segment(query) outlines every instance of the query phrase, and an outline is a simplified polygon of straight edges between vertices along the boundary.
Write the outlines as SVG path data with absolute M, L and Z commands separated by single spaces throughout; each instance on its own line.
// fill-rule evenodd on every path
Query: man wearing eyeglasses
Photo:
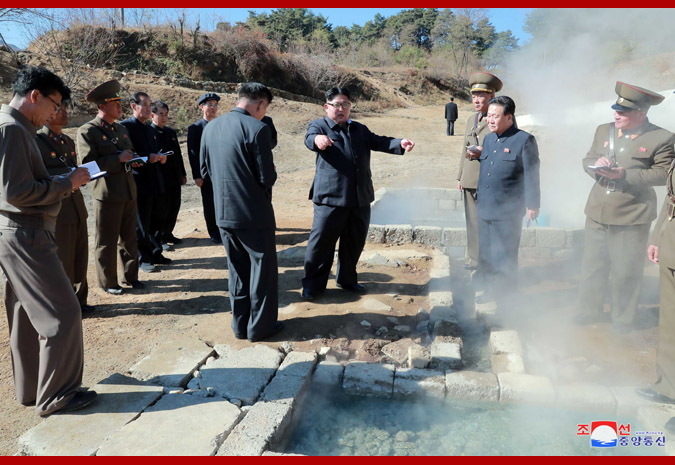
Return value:
M 87 212 L 82 192 L 78 189 L 73 191 L 72 195 L 63 199 L 56 223 L 55 237 L 58 255 L 70 280 L 79 302 L 83 313 L 94 309 L 91 305 L 87 305 L 88 287 L 87 278 L 88 254 Z M 75 141 L 62 132 L 63 127 L 68 125 L 68 110 L 66 105 L 62 104 L 55 116 L 38 131 L 36 139 L 46 168 L 50 175 L 55 176 L 69 173 L 72 169 L 77 167 L 77 156 L 75 148 Z
M 188 127 L 187 139 L 188 157 L 195 183 L 200 189 L 202 200 L 204 218 L 211 241 L 220 245 L 222 241 L 216 219 L 214 201 L 213 185 L 210 178 L 204 178 L 200 171 L 200 149 L 202 133 L 206 125 L 211 121 L 216 118 L 218 111 L 218 104 L 220 97 L 214 93 L 205 93 L 199 98 L 198 103 L 199 107 L 203 114 L 203 118 Z
M 63 99 L 69 99 L 70 91 L 59 77 L 44 68 L 28 66 L 19 71 L 13 86 L 14 93 L 10 104 L 0 107 L 0 236 L 0 266 L 3 272 L 3 283 L 16 397 L 25 406 L 34 406 L 41 417 L 57 412 L 79 409 L 93 402 L 97 394 L 93 391 L 80 391 L 84 362 L 82 325 L 80 305 L 57 254 L 54 235 L 61 202 L 90 179 L 87 168 L 77 168 L 62 175 L 51 177 L 45 167 L 35 139 L 37 129 L 56 115 Z
M 133 146 L 126 128 L 115 121 L 122 116 L 121 98 L 119 94 L 121 87 L 117 80 L 111 80 L 100 85 L 86 95 L 86 100 L 97 105 L 98 116 L 78 129 L 78 150 L 84 162 L 95 161 L 102 171 L 107 171 L 107 175 L 94 181 L 92 194 L 96 221 L 94 242 L 96 270 L 100 286 L 110 295 L 121 295 L 124 291 L 118 282 L 117 269 L 117 256 L 118 252 L 122 262 L 124 273 L 124 283 L 135 288 L 140 288 L 145 285 L 138 280 L 138 249 L 136 236 L 137 210 L 136 198 L 137 196 L 136 185 L 129 166 L 125 163 L 133 158 Z
M 336 242 L 340 240 L 336 281 L 338 287 L 358 293 L 366 292 L 366 287 L 358 282 L 356 269 L 357 263 L 364 246 L 370 221 L 370 204 L 375 199 L 370 167 L 370 154 L 372 150 L 401 155 L 413 149 L 414 142 L 407 139 L 396 139 L 374 134 L 364 125 L 350 119 L 351 102 L 350 91 L 345 88 L 332 88 L 326 92 L 325 117 L 310 122 L 305 138 L 305 145 L 316 154 L 316 173 L 309 195 L 314 204 L 314 218 L 305 257 L 302 296 L 305 300 L 313 300 L 326 289 L 329 273 L 332 266 Z

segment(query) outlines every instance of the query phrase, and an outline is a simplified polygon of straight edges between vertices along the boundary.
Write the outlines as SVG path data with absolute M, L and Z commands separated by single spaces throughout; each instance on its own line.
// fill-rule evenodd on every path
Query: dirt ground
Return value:
M 231 317 L 227 295 L 227 265 L 224 248 L 209 242 L 202 215 L 198 189 L 191 180 L 183 191 L 183 206 L 174 234 L 186 240 L 167 255 L 174 263 L 160 267 L 161 272 L 140 275 L 149 287 L 142 291 L 127 290 L 123 296 L 110 296 L 98 288 L 91 257 L 93 230 L 90 225 L 89 303 L 97 309 L 83 319 L 85 352 L 84 386 L 91 386 L 114 373 L 124 373 L 161 343 L 195 338 L 210 344 L 228 344 L 244 348 L 249 342 L 236 340 L 230 328 Z M 362 360 L 376 360 L 382 340 L 376 339 L 373 332 L 391 316 L 397 316 L 402 324 L 416 327 L 418 308 L 429 309 L 426 293 L 430 261 L 418 260 L 397 268 L 359 265 L 360 280 L 368 286 L 368 296 L 360 296 L 336 289 L 332 280 L 324 297 L 309 304 L 300 298 L 302 260 L 280 260 L 280 318 L 287 326 L 274 340 L 262 343 L 275 347 L 287 340 L 297 350 L 312 350 L 327 345 Z M 568 324 L 576 291 L 576 273 L 564 270 L 556 263 L 523 263 L 524 291 L 538 302 L 536 310 L 530 306 L 522 328 L 528 344 L 542 361 L 569 361 L 584 373 L 594 373 L 598 379 L 605 373 L 617 372 L 616 382 L 639 384 L 652 381 L 654 376 L 655 338 L 654 321 L 650 320 L 645 329 L 623 338 L 615 337 L 604 324 L 578 331 Z M 443 105 L 399 109 L 380 114 L 354 114 L 353 118 L 367 124 L 374 133 L 410 138 L 416 141 L 416 148 L 404 157 L 373 154 L 372 167 L 375 188 L 417 186 L 454 188 L 462 136 L 446 137 Z M 277 221 L 277 250 L 306 246 L 312 220 L 312 205 L 307 196 L 314 172 L 314 155 L 304 147 L 303 138 L 308 122 L 324 113 L 321 106 L 275 99 L 269 113 L 274 119 L 279 135 L 279 144 L 275 151 L 275 162 L 279 175 L 274 191 L 274 205 Z M 41 421 L 32 408 L 24 408 L 15 400 L 8 337 L 0 338 L 0 408 L 4 415 L 0 422 L 0 455 L 14 455 L 18 437 Z M 358 307 L 357 300 L 373 297 L 393 307 L 391 312 L 366 312 Z M 462 102 L 458 127 L 469 117 L 470 106 Z M 228 110 L 234 98 L 230 95 L 221 104 L 221 113 Z M 8 335 L 6 319 L 0 320 L 0 334 Z M 455 283 L 458 302 L 462 293 L 462 280 Z M 372 328 L 366 328 L 359 323 L 364 319 L 372 322 Z M 535 368 L 543 373 L 550 363 L 542 363 Z M 368 244 L 365 251 L 386 247 Z M 588 361 L 588 366 L 580 366 L 579 357 Z M 645 310 L 653 314 L 653 304 Z M 390 333 L 389 340 L 400 337 Z M 407 245 L 407 249 L 423 247 Z M 597 368 L 584 372 L 591 365 Z

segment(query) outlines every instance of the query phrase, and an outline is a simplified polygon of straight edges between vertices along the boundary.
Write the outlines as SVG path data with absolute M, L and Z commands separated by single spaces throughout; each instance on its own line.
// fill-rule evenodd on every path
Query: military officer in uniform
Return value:
M 675 404 L 675 340 L 673 336 L 675 329 L 675 193 L 674 185 L 675 179 L 675 160 L 672 161 L 667 177 L 667 194 L 652 235 L 649 241 L 648 254 L 649 260 L 659 265 L 660 271 L 660 302 L 658 336 L 658 346 L 656 360 L 657 382 L 651 387 L 637 388 L 636 392 L 643 397 L 655 402 Z M 675 433 L 675 416 L 666 423 L 665 428 L 671 433 Z
M 71 282 L 83 312 L 94 310 L 92 306 L 87 305 L 88 286 L 87 279 L 88 252 L 87 213 L 83 196 L 80 190 L 76 188 L 71 195 L 62 200 L 56 224 L 55 239 L 57 246 L 57 253 Z M 71 138 L 62 132 L 62 128 L 68 124 L 68 114 L 67 105 L 63 103 L 53 119 L 37 132 L 37 140 L 43 160 L 49 174 L 53 176 L 67 174 L 73 169 L 77 167 L 77 157 L 75 143 Z
M 210 178 L 203 178 L 200 169 L 200 152 L 201 139 L 204 128 L 209 122 L 216 118 L 218 111 L 218 104 L 220 97 L 214 93 L 205 93 L 199 98 L 198 103 L 204 117 L 188 127 L 187 138 L 188 157 L 195 183 L 200 189 L 202 200 L 204 218 L 211 241 L 218 244 L 222 243 L 219 229 L 216 223 L 216 218 L 213 195 L 213 185 Z
M 638 86 L 617 82 L 615 88 L 619 98 L 611 108 L 615 110 L 613 123 L 601 125 L 597 128 L 592 146 L 582 163 L 584 171 L 596 181 L 591 190 L 585 209 L 586 218 L 584 250 L 579 295 L 580 313 L 573 319 L 578 325 L 591 324 L 602 320 L 605 294 L 609 293 L 613 329 L 621 334 L 631 331 L 637 308 L 644 268 L 644 257 L 651 223 L 656 217 L 656 195 L 652 186 L 665 185 L 667 172 L 674 155 L 675 135 L 651 123 L 646 116 L 649 108 L 662 102 L 663 96 Z
M 136 202 L 136 185 L 130 169 L 125 163 L 133 158 L 133 146 L 125 127 L 115 122 L 122 114 L 121 98 L 119 94 L 121 86 L 117 80 L 111 80 L 100 85 L 86 95 L 86 100 L 97 105 L 98 116 L 78 129 L 78 151 L 84 162 L 96 161 L 101 170 L 107 171 L 107 175 L 94 181 L 92 195 L 96 220 L 95 235 L 95 250 L 96 270 L 100 286 L 110 294 L 117 295 L 124 293 L 118 282 L 116 255 L 118 251 L 124 270 L 124 283 L 135 288 L 142 288 L 146 286 L 138 280 L 138 252 L 136 234 L 137 209 Z
M 484 138 L 490 131 L 487 125 L 487 117 L 488 103 L 502 87 L 502 81 L 491 73 L 477 72 L 470 76 L 469 81 L 473 105 L 476 112 L 469 117 L 467 122 L 457 178 L 458 182 L 458 188 L 463 191 L 464 208 L 466 221 L 467 245 L 464 268 L 475 270 L 478 263 L 479 248 L 478 241 L 476 192 L 480 167 L 478 159 L 480 155 Z

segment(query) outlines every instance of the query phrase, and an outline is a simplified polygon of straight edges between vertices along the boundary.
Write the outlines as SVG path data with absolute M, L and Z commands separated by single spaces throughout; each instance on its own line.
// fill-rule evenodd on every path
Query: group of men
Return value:
M 12 101 L 0 110 L 0 264 L 3 270 L 16 394 L 22 404 L 36 405 L 39 415 L 80 408 L 92 402 L 97 393 L 81 390 L 83 355 L 81 314 L 86 306 L 86 211 L 79 188 L 91 180 L 88 170 L 78 166 L 75 145 L 61 130 L 69 123 L 65 105 L 71 94 L 59 77 L 43 68 L 26 67 L 17 74 Z M 581 325 L 600 320 L 605 288 L 612 292 L 610 315 L 618 331 L 631 330 L 642 273 L 641 253 L 649 249 L 649 259 L 660 264 L 662 285 L 657 384 L 637 392 L 652 400 L 675 403 L 674 346 L 670 337 L 675 312 L 674 247 L 671 219 L 675 216 L 675 195 L 672 191 L 675 135 L 647 121 L 647 109 L 663 100 L 662 95 L 618 81 L 614 123 L 600 126 L 582 167 L 596 180 L 586 208 L 587 222 L 583 272 L 594 291 L 580 289 L 580 315 L 574 320 Z M 208 232 L 213 242 L 223 241 L 227 254 L 234 337 L 255 342 L 269 337 L 284 329 L 278 318 L 278 276 L 272 191 L 277 178 L 272 149 L 276 144 L 276 129 L 266 113 L 273 98 L 269 89 L 259 82 L 242 84 L 235 108 L 216 119 L 219 96 L 207 92 L 198 101 L 205 118 L 189 128 L 188 143 L 193 176 L 202 193 Z M 121 257 L 126 285 L 144 287 L 138 279 L 139 263 L 147 272 L 169 261 L 161 254 L 167 243 L 179 242 L 171 233 L 180 204 L 180 186 L 187 182 L 176 134 L 167 125 L 169 106 L 139 91 L 131 96 L 132 117 L 117 124 L 122 112 L 119 81 L 109 81 L 92 90 L 85 98 L 97 106 L 98 116 L 78 129 L 78 149 L 82 162 L 94 162 L 106 174 L 94 181 L 96 268 L 100 285 L 110 294 L 118 294 L 116 252 Z M 538 148 L 534 137 L 516 126 L 514 100 L 505 96 L 494 97 L 503 85 L 495 75 L 479 72 L 469 78 L 475 113 L 467 120 L 458 181 L 464 196 L 468 241 L 465 266 L 477 270 L 486 297 L 496 299 L 517 289 L 518 249 L 523 216 L 536 220 L 540 201 Z M 326 92 L 325 117 L 309 122 L 304 144 L 316 155 L 316 173 L 308 196 L 314 204 L 314 217 L 305 258 L 301 297 L 316 300 L 326 288 L 338 239 L 337 286 L 350 292 L 365 292 L 355 269 L 365 243 L 374 194 L 369 161 L 373 150 L 399 155 L 414 149 L 414 141 L 380 136 L 350 118 L 351 98 L 349 89 L 333 88 Z M 656 212 L 654 186 L 668 183 L 668 196 L 648 249 L 647 236 Z M 163 173 L 171 159 L 176 166 Z
M 675 404 L 675 347 L 672 336 L 675 325 L 675 234 L 671 223 L 675 214 L 675 194 L 673 190 L 675 159 L 675 134 L 651 123 L 647 117 L 648 108 L 663 102 L 664 96 L 644 88 L 618 81 L 614 89 L 619 99 L 612 106 L 615 122 L 598 126 L 589 153 L 582 161 L 583 170 L 595 180 L 585 208 L 586 220 L 578 304 L 579 313 L 572 318 L 575 324 L 586 325 L 609 320 L 615 333 L 626 334 L 634 329 L 644 267 L 645 251 L 650 261 L 660 264 L 661 287 L 657 368 L 658 381 L 651 387 L 636 389 L 638 394 L 652 401 Z M 510 98 L 494 96 L 502 87 L 502 82 L 494 75 L 478 72 L 470 77 L 472 101 L 476 112 L 468 118 L 457 181 L 464 197 L 467 238 L 465 268 L 475 271 L 479 287 L 484 293 L 476 298 L 477 304 L 488 300 L 505 301 L 517 287 L 517 261 L 523 215 L 530 220 L 537 218 L 539 206 L 539 165 L 536 142 L 532 136 L 518 130 L 513 117 L 515 106 Z M 667 185 L 667 196 L 652 237 L 648 238 L 652 221 L 656 218 L 656 196 L 653 186 Z M 671 432 L 675 432 L 675 416 L 665 426 Z M 610 312 L 604 312 L 604 302 L 608 296 Z M 454 113 L 446 107 L 446 119 Z

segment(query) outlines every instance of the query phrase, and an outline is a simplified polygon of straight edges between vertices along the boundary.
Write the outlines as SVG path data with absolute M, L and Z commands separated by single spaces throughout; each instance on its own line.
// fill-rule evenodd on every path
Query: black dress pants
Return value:
M 302 281 L 303 288 L 313 292 L 319 292 L 325 290 L 333 262 L 336 243 L 339 238 L 338 262 L 336 282 L 343 286 L 351 286 L 358 282 L 356 267 L 360 256 L 365 244 L 370 220 L 370 206 L 358 207 L 342 207 L 314 204 L 314 217 L 305 257 L 304 274 Z
M 229 275 L 228 285 L 232 314 L 232 328 L 237 338 L 262 339 L 271 333 L 278 317 L 278 271 L 275 238 L 275 229 L 243 229 L 219 228 L 227 254 Z
M 140 263 L 153 263 L 154 257 L 162 252 L 161 229 L 166 213 L 167 202 L 165 194 L 148 194 L 144 193 L 137 196 L 137 238 Z
M 203 178 L 203 183 L 200 190 L 201 192 L 204 217 L 206 224 L 209 236 L 213 239 L 221 240 L 219 228 L 216 223 L 214 200 L 213 184 L 210 179 L 209 177 Z
M 173 230 L 175 227 L 181 204 L 181 190 L 179 185 L 176 189 L 169 190 L 166 195 L 166 212 L 162 228 L 162 237 L 164 243 L 166 239 L 173 237 Z
M 491 297 L 495 298 L 506 297 L 515 293 L 517 287 L 518 255 L 522 226 L 522 217 L 499 220 L 486 220 L 478 217 L 479 252 L 478 273 L 483 290 Z

